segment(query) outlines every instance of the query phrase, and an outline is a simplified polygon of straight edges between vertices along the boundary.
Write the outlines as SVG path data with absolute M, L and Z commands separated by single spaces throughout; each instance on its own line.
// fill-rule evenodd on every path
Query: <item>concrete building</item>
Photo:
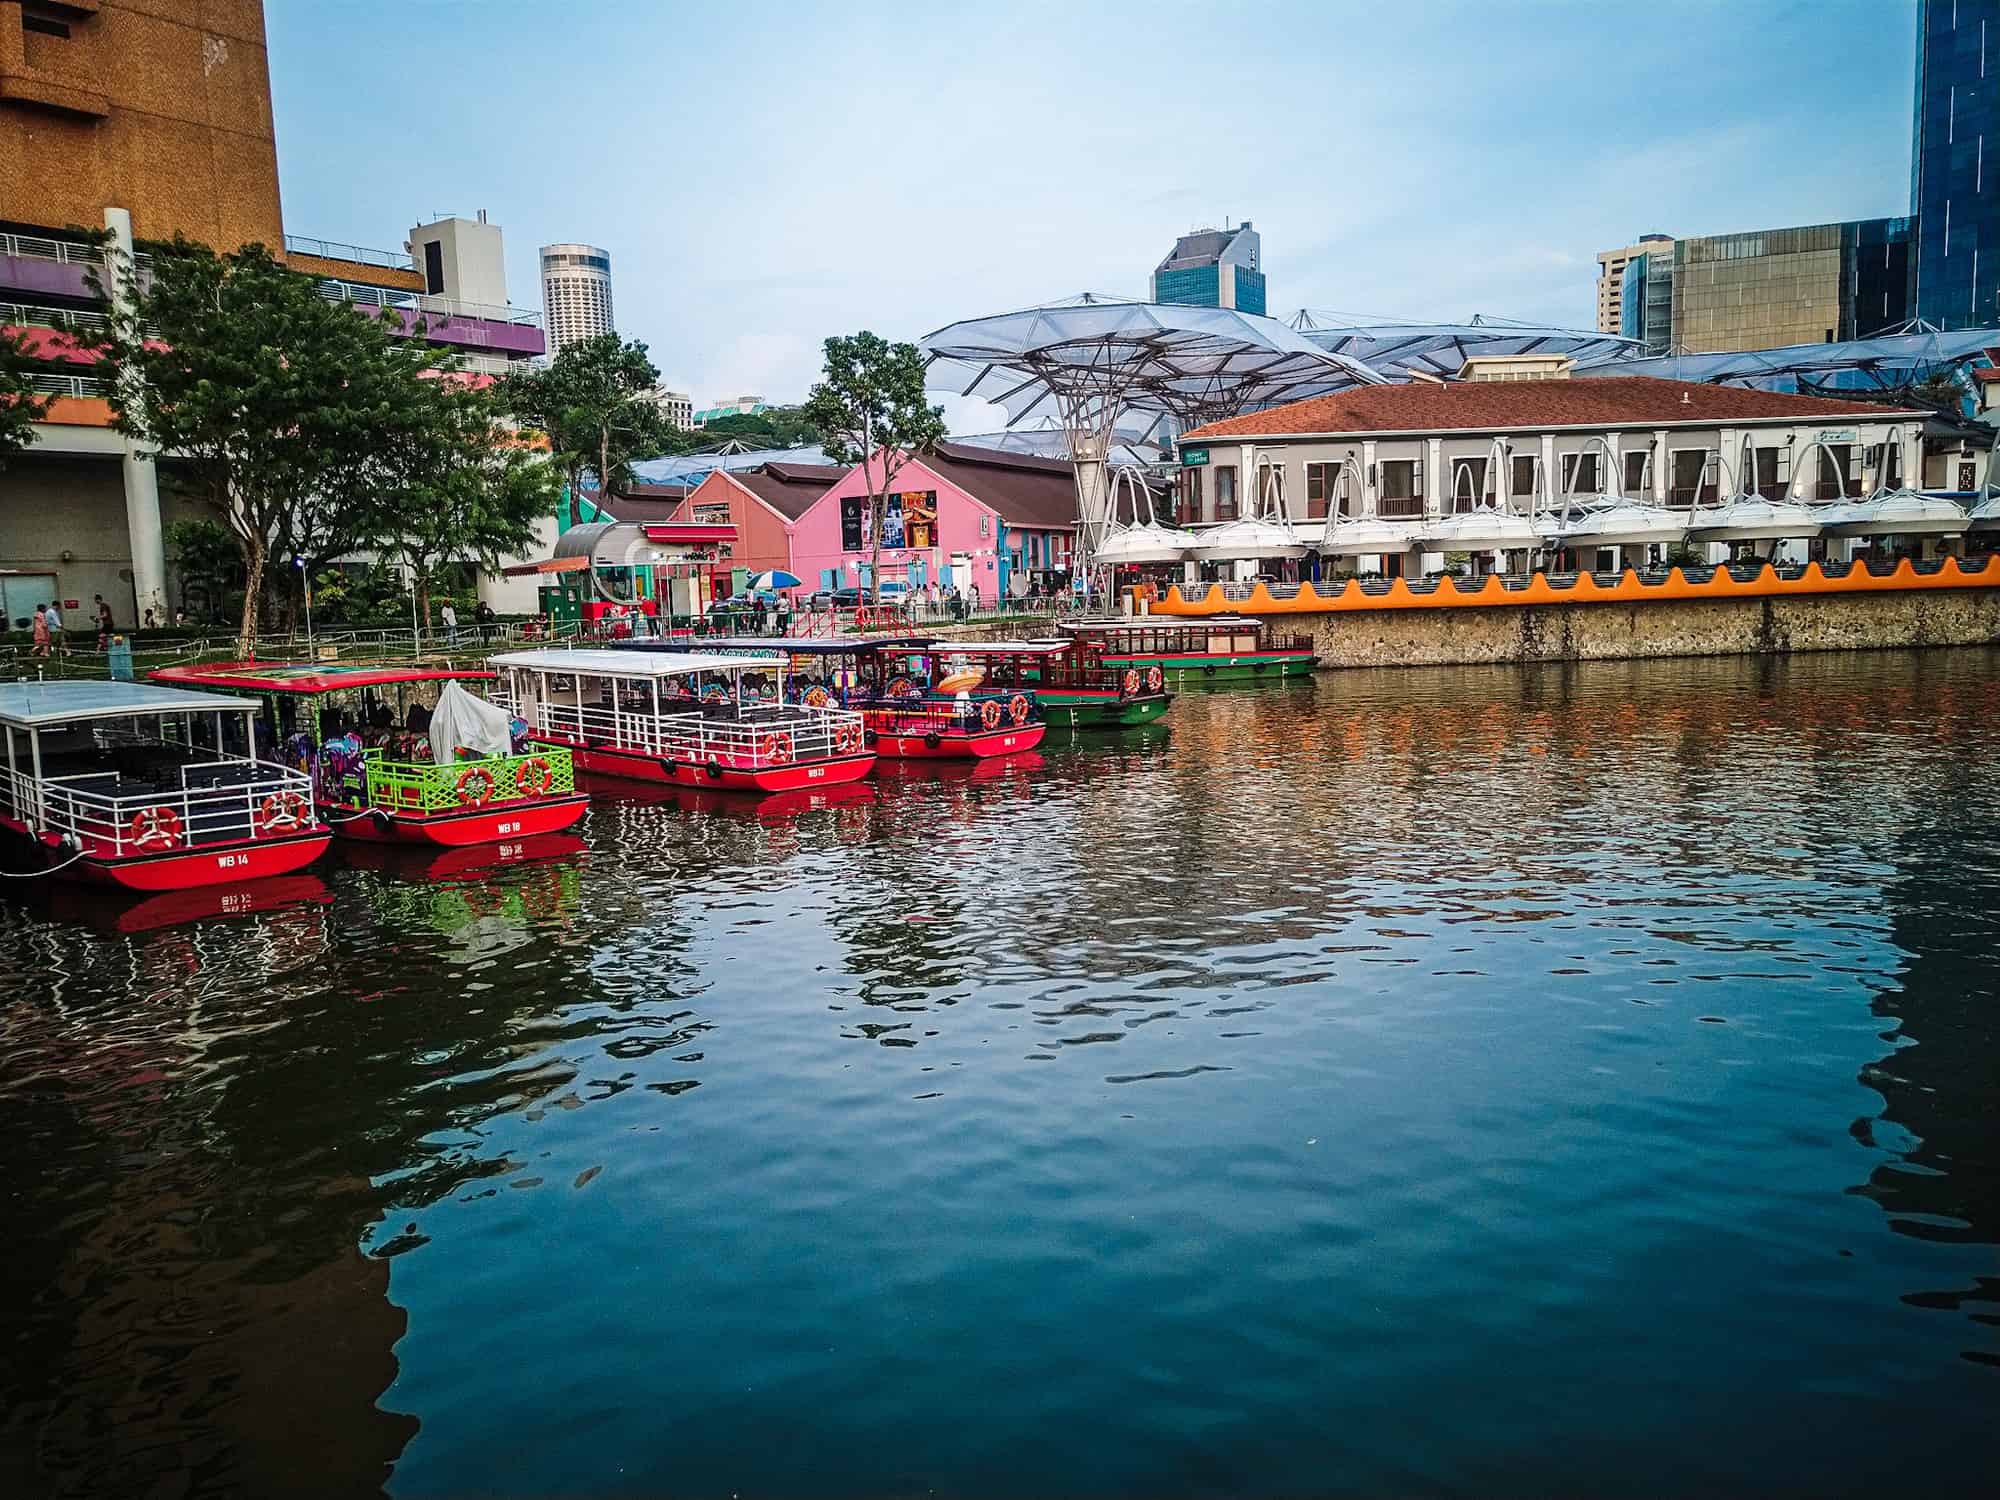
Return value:
M 405 332 L 424 322 L 426 338 L 458 352 L 476 374 L 495 376 L 544 348 L 537 313 L 505 306 L 504 280 L 495 280 L 499 228 L 463 219 L 416 229 L 411 243 L 437 241 L 442 294 L 434 295 L 410 254 L 285 236 L 280 211 L 262 7 L 253 0 L 122 0 L 24 5 L 0 2 L 0 321 L 31 341 L 44 366 L 35 382 L 55 399 L 28 452 L 0 473 L 0 572 L 8 621 L 25 617 L 21 600 L 57 599 L 80 608 L 101 593 L 124 624 L 168 618 L 181 598 L 167 562 L 163 531 L 176 519 L 214 516 L 173 490 L 173 455 L 154 456 L 112 430 L 106 390 L 87 353 L 50 329 L 59 317 L 89 326 L 104 314 L 90 277 L 107 266 L 106 252 L 77 232 L 85 226 L 109 230 L 113 257 L 129 254 L 133 239 L 187 236 L 226 252 L 255 241 L 282 253 L 288 264 L 319 279 L 321 294 L 370 308 Z
M 1159 303 L 1228 308 L 1262 316 L 1267 313 L 1267 290 L 1261 262 L 1261 239 L 1247 220 L 1236 226 L 1199 230 L 1180 237 L 1151 275 L 1151 300 Z
M 413 228 L 405 245 L 420 276 L 424 293 L 467 303 L 502 305 L 508 304 L 503 237 L 500 227 L 489 222 L 485 210 L 479 210 L 475 221 L 453 216 Z
M 1622 332 L 1624 287 L 1627 272 L 1635 260 L 1642 262 L 1650 254 L 1670 253 L 1673 241 L 1670 236 L 1655 233 L 1641 236 L 1636 244 L 1598 253 L 1596 258 L 1599 267 L 1597 289 L 1597 332 L 1618 334 Z
M 1396 574 L 1442 565 L 1451 517 L 1500 514 L 1516 519 L 1524 536 L 1563 513 L 1572 495 L 1596 505 L 1623 499 L 1680 515 L 1743 491 L 1770 500 L 1820 501 L 1861 495 L 1883 480 L 1922 474 L 1925 411 L 1904 411 L 1832 399 L 1638 377 L 1605 377 L 1586 380 L 1429 381 L 1358 388 L 1201 426 L 1180 438 L 1182 524 L 1224 523 L 1258 514 L 1258 500 L 1275 501 L 1290 521 L 1316 542 L 1328 517 L 1366 524 L 1371 540 L 1347 554 L 1328 544 L 1325 565 Z M 1578 564 L 1608 570 L 1649 547 L 1609 543 Z M 1494 553 L 1484 553 L 1474 565 L 1491 567 Z M 1676 526 L 1667 520 L 1659 549 Z
M 694 427 L 703 427 L 712 420 L 729 416 L 752 415 L 769 409 L 769 405 L 761 395 L 740 395 L 694 413 L 692 418 Z
M 1913 315 L 1947 329 L 1990 326 L 2000 322 L 2000 191 L 1985 188 L 1984 144 L 2000 121 L 2000 0 L 1922 0 L 1919 11 L 1915 75 L 1910 208 L 1918 226 L 1912 272 Z
M 615 330 L 609 253 L 599 247 L 571 243 L 542 246 L 540 256 L 544 312 L 550 358 L 571 344 Z
M 680 430 L 690 430 L 697 425 L 691 395 L 662 386 L 654 389 L 650 394 L 652 401 L 671 425 Z

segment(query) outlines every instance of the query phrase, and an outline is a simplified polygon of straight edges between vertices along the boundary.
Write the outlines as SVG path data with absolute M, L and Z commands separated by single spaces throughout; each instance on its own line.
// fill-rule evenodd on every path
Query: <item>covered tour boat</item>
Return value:
M 1061 626 L 1080 644 L 1085 660 L 1121 669 L 1160 667 L 1165 680 L 1181 685 L 1210 681 L 1265 680 L 1309 675 L 1318 664 L 1310 636 L 1280 635 L 1263 619 L 1230 615 L 1175 617 L 1149 615 L 1134 618 L 1071 622 Z
M 6 762 L 0 785 L 0 825 L 29 868 L 141 892 L 173 891 L 292 874 L 324 852 L 332 833 L 314 814 L 312 781 L 305 774 L 254 758 L 256 701 L 148 684 L 79 681 L 0 683 L 0 733 L 4 733 Z
M 979 667 L 985 672 L 983 686 L 991 692 L 1029 691 L 1047 723 L 1082 728 L 1120 728 L 1153 722 L 1166 714 L 1173 696 L 1165 688 L 1165 672 L 1160 666 L 1114 666 L 1086 655 L 1080 640 L 950 642 L 948 662 Z
M 522 718 L 536 744 L 568 750 L 584 772 L 627 779 L 763 793 L 860 780 L 877 761 L 860 713 L 826 702 L 788 701 L 789 657 L 756 654 L 738 656 L 610 649 L 545 649 L 502 654 L 491 660 L 503 677 L 501 700 Z
M 957 644 L 920 636 L 823 639 L 751 638 L 693 643 L 659 640 L 633 643 L 635 649 L 670 652 L 706 650 L 726 655 L 751 654 L 789 659 L 792 673 L 786 692 L 788 700 L 808 706 L 839 706 L 860 712 L 870 745 L 884 758 L 975 759 L 1023 753 L 1039 745 L 1047 730 L 1033 686 L 1024 683 L 997 690 L 987 683 L 985 668 L 959 656 Z
M 265 742 L 271 753 L 313 777 L 328 821 L 341 837 L 366 842 L 449 848 L 488 844 L 559 832 L 577 823 L 589 802 L 576 788 L 569 752 L 537 746 L 517 754 L 506 711 L 473 698 L 466 688 L 492 682 L 492 672 L 440 667 L 239 662 L 161 668 L 150 675 L 158 682 L 239 690 L 263 700 Z

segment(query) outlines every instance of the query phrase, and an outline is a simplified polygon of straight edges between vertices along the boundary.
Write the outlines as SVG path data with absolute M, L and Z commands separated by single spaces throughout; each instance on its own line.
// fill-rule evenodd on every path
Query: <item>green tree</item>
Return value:
M 862 465 L 871 521 L 871 601 L 879 603 L 881 550 L 888 493 L 910 457 L 933 448 L 946 436 L 942 408 L 927 403 L 923 362 L 918 350 L 910 343 L 892 344 L 865 330 L 851 337 L 835 336 L 825 340 L 824 378 L 814 386 L 800 412 L 820 433 L 825 452 L 832 463 Z
M 426 382 L 424 419 L 381 450 L 377 495 L 382 507 L 377 549 L 403 566 L 416 592 L 418 608 L 427 626 L 430 622 L 432 593 L 452 565 L 473 560 L 493 569 L 508 554 L 518 554 L 533 543 L 535 523 L 556 513 L 562 474 L 546 455 L 532 451 L 500 419 L 498 399 L 488 392 L 449 380 Z
M 166 528 L 165 541 L 174 562 L 180 586 L 180 607 L 186 611 L 191 591 L 203 600 L 203 615 L 213 619 L 226 592 L 241 579 L 241 554 L 235 537 L 218 522 L 204 518 L 174 521 Z
M 40 395 L 34 389 L 31 378 L 35 368 L 24 338 L 8 329 L 0 328 L 0 469 L 4 469 L 9 458 L 22 452 L 35 441 L 34 424 L 46 415 L 53 398 Z
M 114 313 L 100 351 L 115 381 L 112 405 L 118 429 L 172 455 L 195 491 L 214 507 L 237 540 L 246 578 L 237 649 L 251 653 L 270 568 L 301 558 L 311 568 L 360 546 L 377 531 L 372 462 L 380 447 L 426 417 L 418 395 L 428 375 L 450 367 L 450 356 L 349 304 L 327 301 L 311 278 L 285 269 L 259 244 L 225 255 L 179 238 L 153 250 L 150 281 Z
M 676 450 L 687 441 L 672 427 L 653 395 L 661 379 L 642 342 L 624 342 L 613 332 L 568 344 L 546 367 L 512 374 L 501 385 L 501 403 L 524 424 L 547 435 L 557 469 L 574 505 L 586 470 L 595 476 L 601 500 L 631 481 L 632 463 Z

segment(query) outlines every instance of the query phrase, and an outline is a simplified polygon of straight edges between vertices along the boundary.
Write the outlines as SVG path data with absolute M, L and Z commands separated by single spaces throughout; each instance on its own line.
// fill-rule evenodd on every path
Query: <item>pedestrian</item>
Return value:
M 47 605 L 45 611 L 52 650 L 57 654 L 61 653 L 63 645 L 63 618 L 58 607 L 57 601 L 51 600 Z
M 971 583 L 969 591 L 969 613 L 976 614 L 980 606 L 980 590 L 976 580 Z
M 173 622 L 175 628 L 183 628 L 187 623 L 187 617 L 184 609 L 176 609 L 174 613 Z M 148 613 L 149 623 L 152 617 L 150 609 Z
M 441 606 L 441 617 L 447 633 L 448 642 L 453 645 L 457 644 L 458 619 L 453 605 L 448 598 Z
M 144 612 L 142 628 L 148 630 L 157 629 L 158 623 L 153 608 L 149 606 Z
M 38 602 L 33 612 L 33 656 L 46 658 L 50 655 L 51 643 L 51 634 L 49 629 L 46 604 Z
M 98 628 L 98 637 L 97 648 L 100 652 L 107 651 L 114 628 L 112 610 L 101 594 L 94 596 L 94 606 Z

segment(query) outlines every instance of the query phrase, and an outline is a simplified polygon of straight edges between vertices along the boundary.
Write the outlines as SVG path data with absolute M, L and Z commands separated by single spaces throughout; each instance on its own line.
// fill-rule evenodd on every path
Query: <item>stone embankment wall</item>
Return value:
M 1884 593 L 1673 601 L 1363 610 L 1291 615 L 1280 627 L 1311 632 L 1324 665 L 1332 667 L 1409 666 L 1750 654 L 1927 646 L 2000 644 L 2000 589 L 1972 588 Z

